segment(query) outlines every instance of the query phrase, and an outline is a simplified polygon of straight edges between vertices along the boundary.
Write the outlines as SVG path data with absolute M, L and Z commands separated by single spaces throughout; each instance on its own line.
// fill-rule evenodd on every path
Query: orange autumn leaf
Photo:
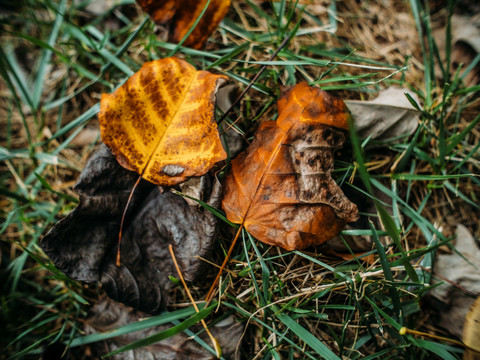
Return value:
M 338 234 L 347 222 L 355 221 L 358 217 L 357 207 L 347 199 L 331 176 L 334 160 L 333 155 L 344 143 L 349 114 L 344 102 L 319 89 L 301 83 L 287 90 L 278 102 L 279 117 L 276 122 L 270 121 L 262 123 L 256 134 L 255 138 L 247 150 L 232 161 L 232 169 L 226 180 L 224 197 L 222 204 L 228 219 L 235 223 L 242 224 L 251 234 L 264 243 L 280 246 L 288 250 L 300 249 L 323 243 Z
M 207 4 L 207 0 L 167 0 L 163 1 L 151 0 L 137 0 L 137 2 L 142 8 L 158 25 L 167 25 L 169 29 L 169 41 L 176 43 L 180 42 L 194 24 Z M 230 0 L 210 0 L 208 7 L 199 22 L 183 44 L 188 47 L 201 48 L 210 35 L 217 27 L 227 12 L 230 5 Z
M 226 154 L 221 144 L 214 116 L 215 95 L 217 90 L 226 80 L 225 76 L 215 75 L 205 71 L 197 71 L 193 66 L 182 60 L 173 57 L 145 63 L 142 68 L 113 93 L 102 95 L 99 118 L 102 140 L 111 150 L 120 164 L 127 169 L 135 171 L 145 179 L 158 185 L 166 186 L 178 184 L 189 177 L 204 175 L 216 162 L 226 159 Z

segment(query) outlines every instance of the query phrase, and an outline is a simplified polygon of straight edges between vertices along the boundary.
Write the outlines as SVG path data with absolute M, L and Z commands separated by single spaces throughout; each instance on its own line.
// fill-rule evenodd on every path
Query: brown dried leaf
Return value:
M 254 236 L 264 243 L 280 246 L 288 250 L 301 249 L 327 241 L 337 234 L 346 223 L 357 220 L 357 207 L 346 198 L 331 176 L 334 152 L 340 148 L 344 142 L 349 114 L 344 102 L 317 88 L 310 87 L 304 82 L 287 90 L 278 102 L 279 116 L 276 122 L 270 121 L 262 123 L 254 140 L 247 150 L 232 161 L 232 168 L 225 184 L 225 194 L 222 205 L 230 221 L 241 224 Z
M 180 42 L 197 20 L 207 3 L 207 0 L 166 0 L 162 1 L 148 0 L 137 0 L 137 3 L 141 6 L 144 11 L 148 13 L 155 22 L 160 25 L 168 25 L 169 31 L 169 41 L 176 43 Z M 210 35 L 217 27 L 227 12 L 230 5 L 230 0 L 211 0 L 209 5 L 205 13 L 195 28 L 182 45 L 198 49 L 201 48 Z

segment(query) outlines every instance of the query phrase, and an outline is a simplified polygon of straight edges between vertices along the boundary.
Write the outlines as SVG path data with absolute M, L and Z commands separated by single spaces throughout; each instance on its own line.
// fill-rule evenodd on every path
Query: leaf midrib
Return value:
M 163 140 L 168 132 L 168 130 L 173 121 L 182 107 L 195 79 L 197 78 L 198 72 L 195 68 L 194 70 L 195 72 L 189 84 L 188 85 L 187 89 L 184 93 L 180 102 L 179 101 L 179 106 L 176 107 L 175 111 L 167 125 L 165 131 L 161 135 L 155 147 L 154 151 L 150 155 L 140 175 L 143 177 L 147 168 L 149 167 L 154 155 L 157 153 Z M 193 65 L 188 64 L 189 66 Z M 156 111 L 153 112 L 156 113 Z

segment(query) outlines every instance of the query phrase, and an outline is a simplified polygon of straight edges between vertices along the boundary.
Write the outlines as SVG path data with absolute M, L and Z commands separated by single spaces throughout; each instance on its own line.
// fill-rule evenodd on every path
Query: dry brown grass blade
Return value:
M 173 246 L 169 243 L 169 251 L 180 279 L 192 304 L 198 314 L 199 310 L 200 311 L 186 283 L 179 267 L 174 253 Z M 210 338 L 212 342 L 214 348 L 216 352 L 217 357 L 220 358 L 222 353 L 221 348 L 217 340 L 210 331 L 207 325 L 202 318 L 201 322 L 206 332 Z M 208 304 L 204 305 L 208 307 Z

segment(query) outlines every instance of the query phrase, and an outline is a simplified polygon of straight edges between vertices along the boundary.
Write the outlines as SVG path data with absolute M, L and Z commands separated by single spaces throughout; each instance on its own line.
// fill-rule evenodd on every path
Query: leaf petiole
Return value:
M 139 184 L 142 177 L 139 175 L 130 193 L 126 204 L 122 215 L 119 232 L 118 237 L 117 253 L 116 258 L 116 266 L 119 267 L 121 266 L 121 251 L 120 249 L 122 236 L 122 232 L 127 211 L 132 198 L 135 191 Z

